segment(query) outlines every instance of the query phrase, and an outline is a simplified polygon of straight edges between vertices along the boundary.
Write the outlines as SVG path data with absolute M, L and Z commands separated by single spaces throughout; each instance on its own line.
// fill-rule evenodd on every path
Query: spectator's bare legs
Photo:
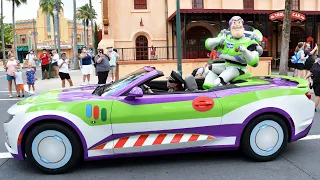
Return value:
M 66 80 L 69 82 L 70 87 L 74 86 L 73 85 L 73 83 L 71 79 Z
M 90 74 L 88 74 L 87 77 L 88 83 L 90 83 Z
M 8 88 L 10 96 L 11 98 L 12 96 L 12 80 L 8 80 Z
M 315 96 L 315 108 L 317 108 L 320 102 L 320 96 Z

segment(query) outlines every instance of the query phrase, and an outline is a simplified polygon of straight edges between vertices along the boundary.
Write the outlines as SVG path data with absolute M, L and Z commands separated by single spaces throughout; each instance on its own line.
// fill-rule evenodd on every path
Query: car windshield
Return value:
M 113 95 L 120 90 L 128 85 L 132 82 L 143 76 L 149 72 L 142 68 L 134 72 L 129 74 L 126 76 L 122 78 L 110 85 L 110 84 L 102 86 L 103 90 L 99 92 L 102 92 L 96 95 L 103 96 L 111 96 Z

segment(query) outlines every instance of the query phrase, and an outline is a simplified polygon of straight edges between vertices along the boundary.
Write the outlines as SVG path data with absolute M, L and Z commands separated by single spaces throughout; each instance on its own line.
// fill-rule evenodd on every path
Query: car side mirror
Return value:
M 141 88 L 139 87 L 134 87 L 129 93 L 129 95 L 124 99 L 127 100 L 133 100 L 137 98 L 138 97 L 143 97 L 143 92 Z

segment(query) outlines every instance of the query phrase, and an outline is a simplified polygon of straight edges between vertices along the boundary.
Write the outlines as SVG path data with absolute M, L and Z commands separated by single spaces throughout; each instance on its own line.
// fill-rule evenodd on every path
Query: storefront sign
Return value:
M 54 45 L 37 45 L 37 49 L 39 50 L 46 49 L 50 49 L 48 50 L 53 49 L 54 49 Z M 73 47 L 70 45 L 61 45 L 60 48 L 63 49 L 70 49 Z
M 282 11 L 278 11 L 280 12 L 276 12 L 269 15 L 269 19 L 272 21 L 279 19 L 279 20 L 283 20 L 284 18 L 284 13 L 286 12 Z M 291 14 L 291 20 L 298 20 L 302 21 L 306 20 L 306 18 L 304 14 L 297 12 L 292 11 Z

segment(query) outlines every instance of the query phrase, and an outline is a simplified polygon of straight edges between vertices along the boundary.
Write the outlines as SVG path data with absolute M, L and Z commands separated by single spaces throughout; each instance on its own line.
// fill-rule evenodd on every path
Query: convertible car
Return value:
M 256 161 L 267 161 L 272 160 L 280 154 L 288 143 L 295 141 L 307 135 L 313 123 L 314 111 L 314 104 L 309 93 L 308 82 L 302 79 L 280 76 L 251 76 L 247 74 L 236 79 L 230 84 L 206 90 L 202 89 L 203 79 L 196 79 L 191 75 L 184 78 L 184 90 L 168 92 L 167 80 L 157 80 L 165 74 L 151 67 L 144 67 L 111 84 L 57 89 L 21 101 L 11 107 L 8 111 L 10 117 L 4 124 L 4 129 L 6 140 L 5 146 L 14 158 L 22 160 L 27 159 L 45 173 L 62 173 L 69 170 L 82 160 L 93 160 L 107 158 L 120 158 L 132 156 L 139 156 L 221 150 L 233 150 L 242 149 L 246 155 Z

